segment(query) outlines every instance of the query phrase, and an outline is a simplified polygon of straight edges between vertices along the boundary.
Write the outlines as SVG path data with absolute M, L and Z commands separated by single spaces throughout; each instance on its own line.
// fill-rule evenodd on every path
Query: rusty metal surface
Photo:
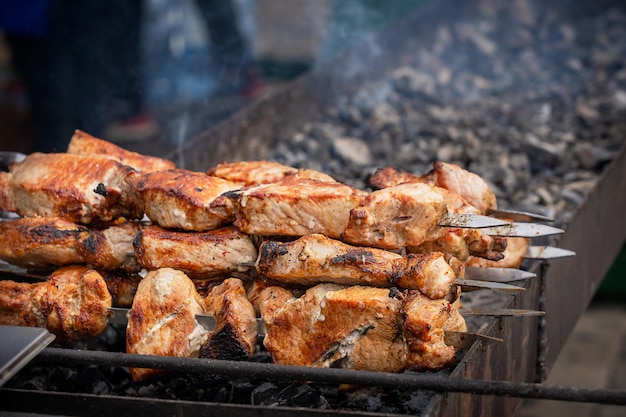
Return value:
M 540 359 L 543 364 L 543 379 L 554 363 L 562 347 L 580 316 L 587 306 L 626 240 L 626 222 L 623 217 L 626 212 L 626 142 L 617 156 L 605 171 L 601 179 L 588 196 L 567 227 L 565 234 L 559 237 L 556 245 L 575 251 L 577 256 L 571 258 L 552 261 L 545 278 L 546 344 L 545 354 Z

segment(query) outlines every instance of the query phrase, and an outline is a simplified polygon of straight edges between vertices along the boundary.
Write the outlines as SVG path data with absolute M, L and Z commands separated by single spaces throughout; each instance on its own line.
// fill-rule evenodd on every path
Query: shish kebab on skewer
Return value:
M 218 280 L 226 274 L 239 274 L 246 279 L 252 277 L 250 270 L 253 266 L 258 273 L 283 282 L 302 285 L 330 282 L 348 285 L 366 285 L 417 289 L 431 298 L 440 298 L 449 292 L 452 283 L 465 289 L 484 288 L 521 291 L 522 287 L 508 286 L 486 282 L 473 282 L 467 279 L 459 279 L 440 253 L 402 255 L 380 249 L 352 246 L 319 234 L 309 235 L 291 242 L 264 241 L 258 253 L 252 238 L 231 226 L 207 232 L 189 233 L 169 230 L 156 226 L 125 222 L 100 230 L 91 231 L 84 227 L 58 218 L 22 218 L 0 222 L 0 258 L 19 266 L 42 269 L 63 265 L 85 263 L 99 270 L 123 270 L 136 273 L 143 268 L 150 270 L 169 267 L 183 271 L 193 278 Z
M 206 199 L 206 192 L 204 196 L 206 204 L 212 205 L 218 200 L 224 200 L 218 193 L 233 186 L 233 184 L 226 186 L 227 180 L 223 181 L 226 188 L 222 188 L 215 191 L 215 187 L 207 186 L 207 181 L 211 177 L 199 175 L 201 173 L 190 173 L 186 174 L 183 170 L 175 170 L 171 171 L 150 173 L 135 182 L 138 191 L 139 199 L 145 202 L 144 207 L 151 207 L 153 213 L 164 213 L 166 214 L 160 217 L 156 214 L 153 216 L 168 226 L 179 226 L 185 229 L 185 225 L 169 222 L 166 219 L 174 219 L 177 217 L 166 213 L 181 212 L 185 213 L 190 212 L 188 204 L 184 206 L 182 200 L 188 199 L 193 199 L 194 195 L 190 197 L 190 190 L 199 190 L 204 191 L 211 190 L 209 196 L 217 197 L 214 201 L 213 198 Z M 217 205 L 223 208 L 227 208 L 228 204 L 221 203 Z M 230 214 L 226 214 L 222 220 L 227 220 Z M 293 178 L 298 175 L 296 171 L 296 174 L 286 178 Z M 189 174 L 194 174 L 192 181 Z M 146 178 L 150 176 L 158 176 L 155 178 Z M 200 188 L 196 185 L 201 181 Z M 172 182 L 177 182 L 174 185 L 170 184 Z M 214 180 L 222 181 L 214 177 Z M 261 169 L 257 165 L 257 170 Z M 201 211 L 196 208 L 196 212 Z
M 173 171 L 169 171 L 169 176 L 165 176 L 166 181 L 168 179 L 173 180 L 180 179 L 181 175 L 184 179 L 188 179 L 188 176 L 181 172 Z M 148 260 L 143 266 L 149 267 L 155 268 L 153 267 L 169 266 L 180 267 L 180 265 L 174 265 L 166 263 L 164 264 L 154 263 L 150 263 L 150 256 L 147 256 Z M 155 199 L 153 194 L 154 203 L 151 205 L 154 207 L 159 207 L 158 203 L 159 201 L 159 194 L 162 198 L 166 193 L 157 194 Z M 86 242 L 91 244 L 87 245 L 83 244 L 81 247 L 83 248 L 83 253 L 85 252 L 85 248 L 93 247 L 94 239 L 89 238 Z M 157 254 L 151 258 L 155 259 L 163 259 L 164 253 L 156 253 Z M 186 197 L 185 189 L 174 196 L 179 199 L 181 196 Z M 139 181 L 138 180 L 139 188 L 142 188 L 145 184 L 146 180 L 143 179 Z M 157 178 L 156 183 L 160 186 L 163 181 L 163 176 Z M 192 275 L 198 272 L 189 269 L 189 268 L 182 268 Z M 147 192 L 149 193 L 154 190 L 154 187 L 146 187 Z M 165 204 L 161 206 L 168 207 L 173 206 L 175 202 L 170 201 L 171 205 Z M 228 270 L 223 270 L 217 269 L 215 273 L 226 272 Z M 185 251 L 190 252 L 188 246 L 180 253 L 184 253 Z M 158 245 L 147 245 L 148 248 L 154 247 L 158 247 Z M 153 174 L 147 174 L 150 175 L 159 175 L 162 173 L 155 173 Z M 203 269 L 202 273 L 206 274 L 208 272 Z M 101 251 L 97 250 L 95 254 L 97 258 L 97 254 Z M 95 264 L 91 262 L 93 265 L 102 267 L 102 266 Z M 185 238 L 180 239 L 180 241 L 184 242 Z M 112 247 L 116 247 L 118 245 L 109 245 Z M 186 189 L 188 191 L 190 187 L 188 185 Z M 190 264 L 192 264 L 194 260 L 190 260 Z M 213 195 L 218 195 L 219 193 L 213 193 Z M 61 262 L 64 263 L 72 263 L 70 262 Z M 55 258 L 56 259 L 64 259 L 62 258 Z M 170 235 L 174 234 L 173 231 Z M 157 209 L 152 211 L 158 211 Z M 151 181 L 146 181 L 149 183 Z M 89 260 L 87 259 L 87 260 L 89 264 Z M 167 256 L 164 257 L 167 259 Z M 126 252 L 127 254 L 130 252 Z M 33 258 L 37 258 L 36 256 Z M 185 184 L 185 182 L 182 183 Z M 150 199 L 147 200 L 150 201 Z
M 136 184 L 133 180 L 133 179 L 137 180 L 138 176 L 134 174 L 133 175 L 129 175 L 129 179 L 127 184 L 122 182 L 124 187 L 128 186 L 129 182 L 131 189 L 135 188 L 138 188 L 134 185 Z M 101 182 L 100 184 L 99 182 L 96 190 L 102 194 L 109 194 L 109 190 L 108 190 L 107 186 L 100 187 Z M 108 220 L 106 216 L 102 217 L 98 217 L 97 216 L 93 217 L 98 221 Z M 239 202 L 236 199 L 240 196 L 238 195 L 232 195 L 232 194 L 229 196 L 231 200 L 233 200 L 233 196 L 235 197 L 235 201 Z M 294 181 L 295 176 L 287 178 L 290 181 Z M 13 194 L 14 193 L 10 192 L 5 195 L 9 195 L 9 197 L 13 197 Z M 222 207 L 226 208 L 230 208 L 226 202 Z M 298 178 L 298 181 L 302 180 L 302 178 Z M 145 208 L 144 209 L 144 211 L 148 211 Z M 357 193 L 361 194 L 363 193 L 359 192 Z M 10 198 L 6 198 L 7 201 Z M 109 209 L 106 206 L 105 209 Z M 403 219 L 401 220 L 405 220 L 407 219 Z M 114 177 L 116 177 L 115 174 Z M 305 177 L 304 174 L 303 177 Z M 106 210 L 103 211 L 106 212 Z
M 327 366 L 346 360 L 341 366 L 352 369 L 399 371 L 406 369 L 438 369 L 450 363 L 454 356 L 455 336 L 471 337 L 458 310 L 447 300 L 432 300 L 416 291 L 356 286 L 348 287 L 332 284 L 321 284 L 310 289 L 301 297 L 295 299 L 290 290 L 266 283 L 256 287 L 257 295 L 246 295 L 242 280 L 230 278 L 212 288 L 205 299 L 199 296 L 192 281 L 184 273 L 168 268 L 149 272 L 140 283 L 128 315 L 127 351 L 133 353 L 229 359 L 243 359 L 253 353 L 259 328 L 265 333 L 264 343 L 277 363 L 313 366 Z M 4 324 L 25 324 L 47 327 L 67 343 L 100 333 L 109 319 L 111 299 L 98 273 L 84 266 L 61 267 L 46 283 L 30 284 L 1 281 L 0 322 Z M 303 338 L 298 346 L 292 346 L 286 351 L 283 345 L 294 329 L 301 329 Z M 317 334 L 317 355 L 305 348 L 313 335 Z M 200 321 L 206 315 L 212 316 L 215 325 L 208 329 Z M 133 377 L 140 380 L 152 372 L 133 370 Z M 392 347 L 403 355 L 390 357 L 387 347 Z M 258 320 L 251 299 L 255 301 L 262 316 Z
M 133 219 L 141 218 L 146 204 L 151 204 L 150 197 L 142 204 L 137 200 L 147 179 L 131 168 L 105 156 L 90 154 L 35 154 L 28 155 L 22 162 L 11 167 L 11 172 L 0 175 L 0 208 L 26 217 L 45 216 L 57 216 L 83 224 L 111 221 L 118 217 Z M 248 234 L 301 236 L 312 233 L 323 233 L 330 237 L 339 238 L 346 230 L 351 211 L 357 208 L 365 193 L 343 184 L 300 178 L 295 175 L 277 183 L 261 185 L 236 194 L 242 195 L 245 201 L 238 200 L 236 225 Z M 493 218 L 460 217 L 460 222 L 454 214 L 446 212 L 445 203 L 431 193 L 426 193 L 420 205 L 418 196 L 409 195 L 411 207 L 432 210 L 437 214 L 429 220 L 436 222 L 419 231 L 421 238 L 413 235 L 418 231 L 412 224 L 397 226 L 397 231 L 408 230 L 411 235 L 406 238 L 399 236 L 398 242 L 406 240 L 408 244 L 418 244 L 431 229 L 440 224 L 456 227 L 472 227 L 475 219 L 481 227 L 507 224 Z M 410 220 L 419 220 L 413 215 L 392 212 L 393 220 L 403 223 Z M 264 216 L 275 219 L 275 223 L 283 224 L 282 229 L 275 230 L 270 224 L 263 221 Z M 180 189 L 176 202 L 189 205 L 185 200 L 190 193 Z M 180 204 L 168 204 L 160 209 L 173 211 L 180 208 Z M 256 227 L 251 217 L 254 213 L 259 217 Z M 171 189 L 178 190 L 186 181 L 181 181 Z M 387 247 L 392 244 L 381 241 L 376 246 Z M 204 187 L 197 187 L 198 192 L 204 191 Z M 68 170 L 73 173 L 71 177 L 67 175 Z M 403 206 L 395 210 L 410 208 Z M 174 175 L 182 173 L 175 170 Z

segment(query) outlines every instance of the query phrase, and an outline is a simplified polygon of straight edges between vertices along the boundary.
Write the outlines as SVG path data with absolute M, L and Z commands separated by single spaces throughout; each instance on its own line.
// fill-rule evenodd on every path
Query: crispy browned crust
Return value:
M 84 266 L 66 266 L 54 271 L 45 282 L 32 284 L 9 281 L 0 281 L 0 324 L 44 327 L 54 334 L 58 343 L 64 344 L 100 334 L 106 328 L 109 315 L 108 309 L 113 303 L 104 280 L 100 274 Z
M 412 254 L 407 257 L 391 252 L 379 249 L 353 246 L 331 239 L 319 234 L 314 234 L 286 243 L 267 241 L 260 246 L 257 267 L 260 274 L 281 282 L 309 286 L 324 282 L 346 285 L 369 285 L 379 287 L 395 287 L 418 289 L 433 298 L 441 298 L 448 293 L 455 276 L 453 271 L 440 253 L 434 253 L 422 255 Z
M 484 267 L 488 268 L 492 267 L 509 268 L 519 268 L 522 262 L 530 244 L 530 240 L 526 238 L 520 238 L 510 237 L 508 238 L 499 238 L 499 242 L 503 240 L 506 244 L 501 259 L 497 260 L 491 259 L 486 259 L 477 255 L 470 257 L 467 262 L 467 266 Z
M 374 189 L 382 189 L 408 182 L 415 181 L 420 178 L 414 174 L 388 166 L 376 170 L 368 179 L 368 184 Z
M 347 226 L 350 215 L 350 211 L 358 206 L 360 198 L 358 192 L 352 187 L 338 183 L 332 183 L 294 177 L 290 177 L 278 183 L 267 184 L 245 189 L 237 194 L 238 200 L 236 226 L 245 233 L 266 236 L 302 236 L 314 233 L 320 233 L 337 239 Z
M 27 268 L 36 269 L 43 269 L 63 265 L 83 263 L 83 258 L 77 250 L 78 241 L 89 233 L 87 229 L 72 222 L 59 218 L 51 218 L 40 217 L 36 218 L 19 218 L 0 222 L 0 258 L 7 262 Z
M 406 248 L 409 252 L 420 253 L 443 252 L 448 258 L 453 257 L 465 262 L 472 256 L 493 260 L 498 260 L 503 258 L 506 247 L 506 240 L 502 238 L 485 235 L 478 229 L 449 228 L 446 234 L 432 241 L 426 242 L 418 246 Z
M 376 371 L 399 372 L 407 369 L 437 371 L 454 362 L 455 348 L 444 343 L 444 330 L 467 331 L 465 322 L 454 306 L 444 299 L 432 300 L 413 290 L 384 289 L 359 286 L 345 287 L 332 284 L 321 284 L 311 288 L 300 298 L 296 298 L 289 290 L 276 286 L 266 287 L 258 297 L 261 314 L 266 326 L 265 346 L 276 363 L 318 367 L 338 367 Z
M 220 195 L 240 188 L 239 184 L 199 172 L 194 172 L 181 169 L 174 169 L 135 176 L 132 182 L 133 187 L 142 208 L 150 220 L 163 227 L 197 231 L 211 230 L 234 221 L 235 213 L 232 200 Z
M 138 286 L 142 278 L 139 274 L 120 271 L 98 271 L 106 282 L 107 288 L 112 298 L 112 305 L 116 307 L 131 307 Z
M 188 357 L 198 357 L 201 345 L 207 340 L 208 332 L 196 320 L 195 315 L 204 313 L 204 302 L 196 292 L 194 284 L 184 273 L 168 268 L 149 272 L 139 285 L 130 311 L 126 337 L 126 352 L 131 353 L 149 355 Z M 130 368 L 133 380 L 144 380 L 161 373 L 153 369 Z
M 402 371 L 406 355 L 401 326 L 401 301 L 389 295 L 391 290 L 368 287 L 343 287 L 332 284 L 321 284 L 310 289 L 300 298 L 294 299 L 289 291 L 276 287 L 270 287 L 262 292 L 261 313 L 266 325 L 266 334 L 264 345 L 272 355 L 273 360 L 278 363 L 318 367 L 340 366 L 345 368 L 378 371 Z
M 110 221 L 119 217 L 134 218 L 141 218 L 143 213 L 137 206 L 127 180 L 136 170 L 101 155 L 53 154 L 33 153 L 24 159 L 11 173 L 10 186 L 11 197 L 17 213 L 25 217 L 62 217 L 68 220 L 86 224 L 99 221 Z
M 78 154 L 92 154 L 103 155 L 109 158 L 117 161 L 124 165 L 130 166 L 140 172 L 148 172 L 164 170 L 175 168 L 175 164 L 171 161 L 157 157 L 144 155 L 124 149 L 110 142 L 97 138 L 82 131 L 76 130 L 72 137 L 67 149 L 67 153 Z
M 40 297 L 34 297 L 36 288 L 45 286 L 45 283 L 32 284 L 17 282 L 9 280 L 0 280 L 0 324 L 7 325 L 37 327 L 45 327 L 46 319 L 40 309 L 38 301 Z
M 209 175 L 235 182 L 248 186 L 279 182 L 286 178 L 296 176 L 300 178 L 305 178 L 328 182 L 336 182 L 333 178 L 326 174 L 317 171 L 306 169 L 299 169 L 284 165 L 273 161 L 260 160 L 258 161 L 249 161 L 225 162 L 220 164 L 208 171 Z
M 342 236 L 344 240 L 350 243 L 362 246 L 371 246 L 385 249 L 398 250 L 406 246 L 416 246 L 426 241 L 434 240 L 445 233 L 442 227 L 438 226 L 438 222 L 446 212 L 446 205 L 444 199 L 427 185 L 419 183 L 406 183 L 373 192 L 363 199 L 359 207 L 351 211 L 348 225 Z
M 108 323 L 109 314 L 108 310 L 112 305 L 112 299 L 102 276 L 96 271 L 85 266 L 67 266 L 58 269 L 48 277 L 46 292 L 41 303 L 41 309 L 47 317 L 47 328 L 56 335 L 59 341 L 74 341 L 82 339 L 87 336 L 95 336 L 103 332 Z
M 445 344 L 444 324 L 448 323 L 449 330 L 465 324 L 460 315 L 454 315 L 454 321 L 447 322 L 452 318 L 453 306 L 446 300 L 431 300 L 416 291 L 406 291 L 402 312 L 405 317 L 404 324 L 404 334 L 408 347 L 407 369 L 414 370 L 434 370 L 441 369 L 453 363 L 455 356 L 455 348 Z
M 230 360 L 241 360 L 251 356 L 254 352 L 257 340 L 256 316 L 254 308 L 248 299 L 242 280 L 234 278 L 229 278 L 219 285 L 214 287 L 204 300 L 206 313 L 216 318 L 216 329 L 209 335 L 209 339 L 201 346 L 200 357 Z
M 95 269 L 108 271 L 115 270 L 120 270 L 128 272 L 139 272 L 141 269 L 134 252 L 133 242 L 142 227 L 141 223 L 129 221 L 111 225 L 101 230 L 90 230 L 88 234 L 82 236 L 77 245 L 77 251 L 86 263 L 94 267 Z
M 219 276 L 224 274 L 236 272 L 246 273 L 252 267 L 241 264 L 255 262 L 257 255 L 257 250 L 250 236 L 242 233 L 236 228 L 231 226 L 207 232 L 184 232 L 174 231 L 155 226 L 147 226 L 141 230 L 134 242 L 135 251 L 139 264 L 149 270 L 167 267 L 178 269 L 184 272 L 193 278 L 202 279 Z
M 2 171 L 0 171 L 0 210 L 8 212 L 14 212 L 18 209 L 14 206 L 12 195 L 10 189 L 10 185 L 11 173 Z

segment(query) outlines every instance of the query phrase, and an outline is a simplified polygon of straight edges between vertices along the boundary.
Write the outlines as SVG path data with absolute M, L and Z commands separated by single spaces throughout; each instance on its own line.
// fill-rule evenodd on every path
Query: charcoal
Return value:
M 103 373 L 95 366 L 89 366 L 80 373 L 77 382 L 78 387 L 81 387 L 82 392 L 101 395 L 110 394 L 112 390 L 112 386 Z
M 276 384 L 267 382 L 261 385 L 256 388 L 252 391 L 250 400 L 251 404 L 256 405 L 273 405 L 277 404 L 276 398 L 278 393 L 280 392 L 280 388 Z
M 530 0 L 496 4 L 479 0 L 479 13 L 455 23 L 442 22 L 431 31 L 433 35 L 427 42 L 407 42 L 404 64 L 379 80 L 365 83 L 351 96 L 343 97 L 294 136 L 315 141 L 316 146 L 306 145 L 306 156 L 295 157 L 293 137 L 279 138 L 277 146 L 270 151 L 270 158 L 305 168 L 323 160 L 321 165 L 338 179 L 367 190 L 367 176 L 380 166 L 390 165 L 419 174 L 425 174 L 436 159 L 456 163 L 484 177 L 493 188 L 501 207 L 556 214 L 556 226 L 564 226 L 592 187 L 565 188 L 577 176 L 591 175 L 591 181 L 597 181 L 603 170 L 616 155 L 626 135 L 626 45 L 626 14 L 623 8 L 603 9 L 590 13 L 552 8 L 542 2 Z M 355 158 L 356 150 L 342 151 L 342 137 L 366 142 L 372 157 Z

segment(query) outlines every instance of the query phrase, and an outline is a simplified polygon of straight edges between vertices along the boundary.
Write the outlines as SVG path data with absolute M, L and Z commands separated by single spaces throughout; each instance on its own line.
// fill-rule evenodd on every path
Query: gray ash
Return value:
M 623 8 L 608 9 L 595 14 L 567 15 L 566 11 L 553 9 L 537 1 L 503 2 L 479 1 L 478 14 L 460 22 L 441 22 L 433 31 L 433 36 L 428 41 L 408 39 L 404 52 L 409 65 L 396 69 L 385 79 L 365 85 L 354 94 L 326 110 L 324 117 L 305 126 L 295 135 L 281 139 L 269 157 L 288 165 L 319 169 L 359 188 L 366 188 L 366 178 L 378 168 L 387 165 L 420 174 L 428 173 L 434 160 L 456 163 L 484 177 L 494 189 L 501 207 L 529 211 L 557 217 L 557 226 L 563 226 L 593 187 L 602 170 L 616 155 L 626 135 L 626 41 L 626 14 Z

